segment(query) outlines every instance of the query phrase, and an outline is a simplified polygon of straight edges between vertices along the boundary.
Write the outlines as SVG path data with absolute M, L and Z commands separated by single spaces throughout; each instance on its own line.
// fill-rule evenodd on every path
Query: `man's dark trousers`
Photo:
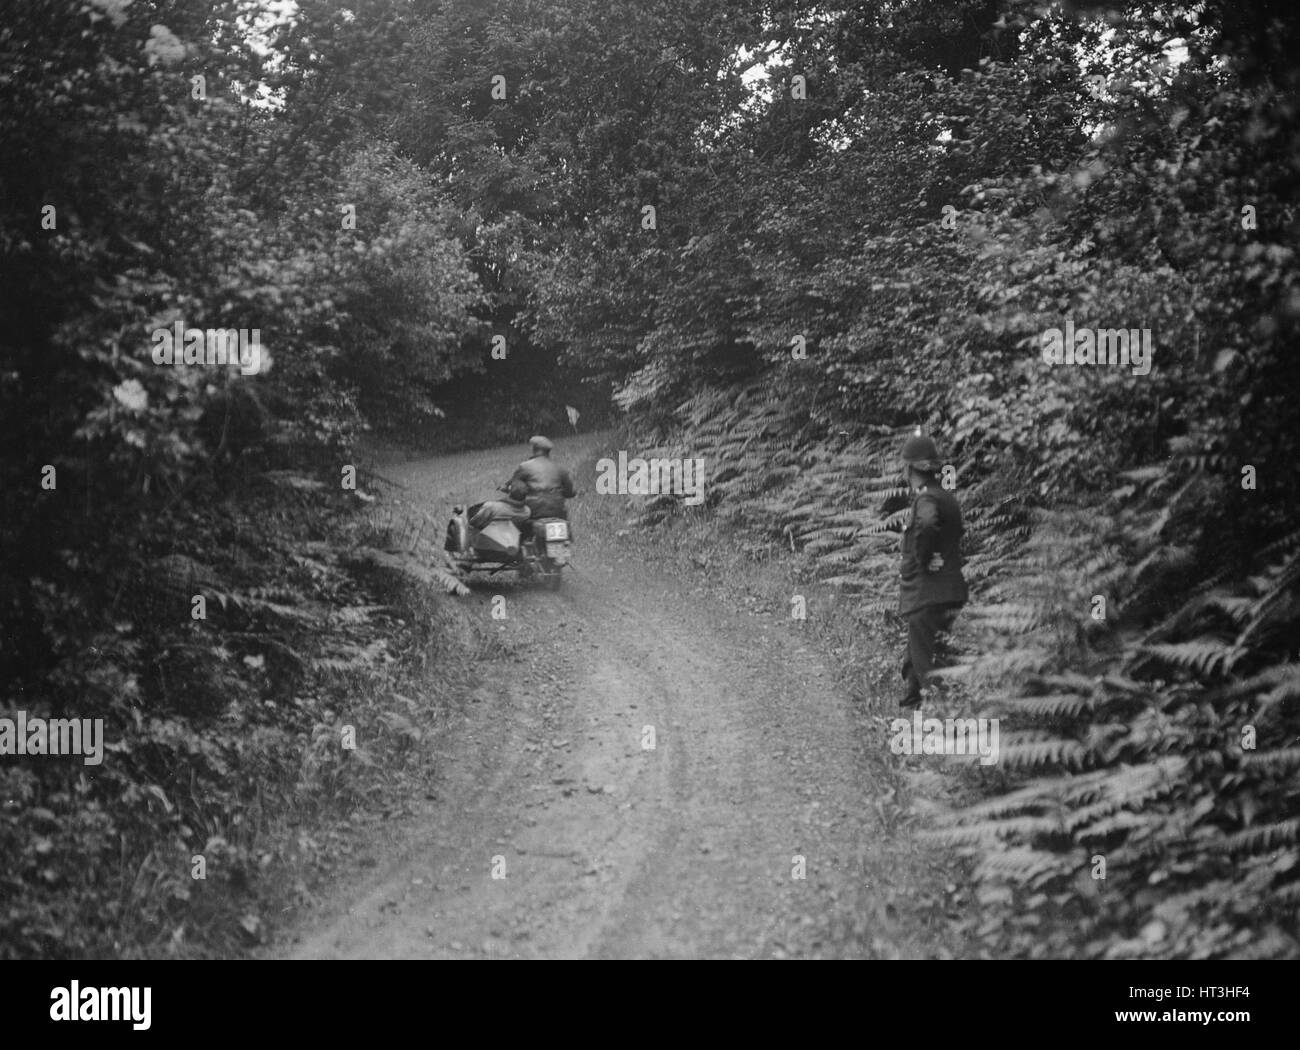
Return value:
M 903 662 L 902 673 L 907 685 L 904 706 L 920 704 L 921 700 L 921 689 L 934 665 L 937 633 L 950 630 L 957 614 L 962 607 L 962 603 L 947 604 L 927 606 L 906 616 L 908 627 L 908 648 Z

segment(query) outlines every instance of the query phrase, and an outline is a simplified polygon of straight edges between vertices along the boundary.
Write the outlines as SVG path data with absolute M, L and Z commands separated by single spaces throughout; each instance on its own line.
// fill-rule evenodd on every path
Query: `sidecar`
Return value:
M 529 511 L 525 505 L 503 500 L 491 500 L 468 507 L 456 505 L 448 525 L 444 548 L 465 573 L 481 570 L 500 571 L 507 568 L 518 569 L 525 566 L 519 524 L 528 519 Z

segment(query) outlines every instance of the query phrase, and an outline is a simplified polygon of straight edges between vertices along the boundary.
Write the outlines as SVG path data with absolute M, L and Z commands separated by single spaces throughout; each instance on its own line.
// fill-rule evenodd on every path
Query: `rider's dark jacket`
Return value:
M 915 494 L 903 535 L 899 614 L 907 615 L 929 606 L 966 603 L 968 590 L 961 570 L 963 562 L 959 546 L 964 529 L 960 508 L 955 498 L 936 484 L 928 484 Z M 929 571 L 928 566 L 935 553 L 942 556 L 943 565 L 937 572 Z
M 509 482 L 521 481 L 527 486 L 528 494 L 525 501 L 531 509 L 533 518 L 550 516 L 567 517 L 564 500 L 574 498 L 575 490 L 570 472 L 553 461 L 546 455 L 536 455 L 519 464 Z

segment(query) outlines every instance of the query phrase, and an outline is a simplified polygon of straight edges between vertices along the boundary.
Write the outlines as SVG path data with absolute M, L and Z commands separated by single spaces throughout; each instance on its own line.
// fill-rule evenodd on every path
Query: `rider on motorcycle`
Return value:
M 536 435 L 530 438 L 531 457 L 519 464 L 509 482 L 510 489 L 520 484 L 526 492 L 523 500 L 531 512 L 531 518 L 520 527 L 521 533 L 525 538 L 532 535 L 531 521 L 546 517 L 567 520 L 566 500 L 576 495 L 570 471 L 550 460 L 553 443 L 544 436 Z

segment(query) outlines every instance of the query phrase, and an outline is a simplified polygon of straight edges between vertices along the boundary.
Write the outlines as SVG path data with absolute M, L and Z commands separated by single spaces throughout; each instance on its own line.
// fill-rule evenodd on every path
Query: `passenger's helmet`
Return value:
M 522 502 L 528 494 L 528 487 L 522 480 L 515 480 L 509 486 L 508 491 L 508 495 L 510 499 L 516 502 Z
M 529 439 L 529 443 L 533 452 L 541 452 L 549 454 L 553 447 L 552 442 L 544 436 L 536 435 Z
M 929 436 L 922 435 L 919 431 L 904 443 L 901 454 L 901 458 L 904 465 L 926 473 L 933 473 L 939 469 L 939 452 L 935 443 Z

